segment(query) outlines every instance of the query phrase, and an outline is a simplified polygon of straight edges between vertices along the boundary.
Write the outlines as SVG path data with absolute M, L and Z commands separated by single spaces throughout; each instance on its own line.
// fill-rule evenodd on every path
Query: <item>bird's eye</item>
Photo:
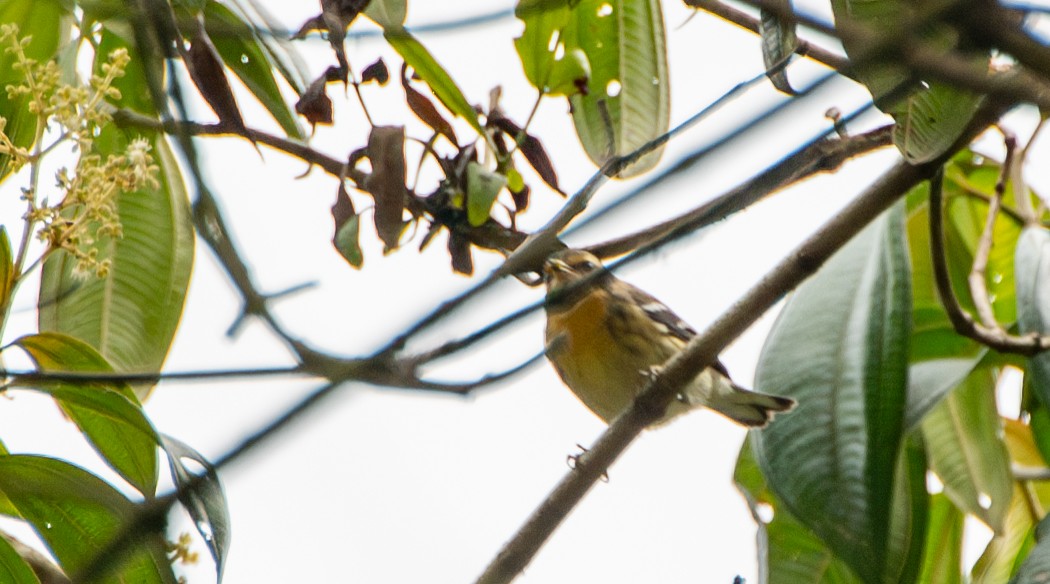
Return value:
M 596 263 L 592 261 L 588 260 L 584 260 L 579 263 L 575 266 L 583 271 L 590 271 L 595 269 L 598 267 Z

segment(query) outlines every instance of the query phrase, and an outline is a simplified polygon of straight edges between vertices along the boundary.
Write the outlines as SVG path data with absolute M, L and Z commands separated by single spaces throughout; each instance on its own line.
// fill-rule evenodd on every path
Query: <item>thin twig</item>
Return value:
M 691 231 L 723 219 L 751 205 L 774 192 L 818 173 L 834 171 L 850 158 L 892 144 L 893 126 L 885 126 L 870 132 L 842 139 L 829 139 L 824 136 L 812 141 L 752 179 L 684 214 L 649 228 L 586 248 L 600 258 L 615 257 L 660 239 L 665 235 L 688 224 Z
M 760 20 L 745 12 L 717 0 L 685 0 L 686 5 L 701 9 L 752 32 L 758 34 L 760 29 Z M 798 55 L 809 58 L 828 66 L 846 76 L 856 79 L 850 68 L 850 62 L 843 56 L 807 41 L 799 39 L 794 51 Z
M 781 3 L 764 0 L 740 0 L 754 7 L 768 10 L 787 23 L 795 23 L 863 48 L 851 60 L 854 70 L 866 63 L 891 62 L 900 66 L 913 75 L 926 79 L 935 80 L 1012 103 L 1026 102 L 1050 109 L 1050 83 L 1043 77 L 1032 74 L 1024 68 L 1016 68 L 1006 71 L 989 71 L 986 65 L 963 56 L 946 52 L 943 48 L 916 35 L 916 27 L 944 15 L 953 5 L 966 3 L 935 4 L 931 10 L 912 19 L 898 30 L 885 27 L 879 29 L 851 20 L 839 20 L 833 27 L 815 18 L 795 11 L 785 10 Z M 968 8 L 974 20 L 980 20 L 982 11 Z
M 956 332 L 1003 353 L 1014 353 L 1030 356 L 1050 348 L 1050 337 L 1044 337 L 1034 333 L 1021 337 L 1011 335 L 1002 330 L 990 329 L 975 321 L 961 306 L 953 290 L 947 263 L 944 245 L 943 208 L 943 171 L 938 171 L 931 180 L 929 200 L 929 213 L 930 247 L 934 279 L 941 302 L 951 323 Z
M 1006 157 L 989 204 L 984 228 L 975 250 L 972 266 L 968 278 L 969 289 L 979 318 L 984 326 L 1005 335 L 1005 331 L 996 319 L 986 284 L 988 260 L 994 243 L 995 227 L 1009 175 L 1009 170 L 1012 166 L 1017 148 L 1016 138 L 1010 133 L 1003 131 L 1006 150 Z

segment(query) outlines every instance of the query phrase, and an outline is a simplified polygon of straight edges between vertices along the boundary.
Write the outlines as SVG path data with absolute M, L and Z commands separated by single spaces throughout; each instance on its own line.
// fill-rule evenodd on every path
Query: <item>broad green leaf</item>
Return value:
M 835 557 L 819 538 L 797 520 L 768 487 L 753 453 L 750 436 L 741 447 L 734 473 L 734 482 L 748 504 L 758 528 L 758 557 L 761 582 L 784 584 L 857 584 L 861 582 L 844 562 Z
M 1050 276 L 1050 232 L 1039 226 L 1025 228 L 1017 244 L 1016 251 L 1016 298 L 1019 330 L 1023 333 L 1035 332 L 1041 334 L 1050 333 L 1050 288 L 1047 283 Z M 1029 358 L 1027 371 L 1031 376 L 1031 386 L 1045 407 L 1050 407 L 1050 354 L 1044 352 Z
M 922 568 L 930 499 L 926 484 L 928 462 L 923 441 L 917 433 L 911 433 L 903 443 L 898 458 L 890 514 L 888 545 L 888 556 L 894 560 L 884 573 L 884 582 L 896 582 L 903 584 L 915 582 Z
M 372 0 L 362 13 L 368 17 L 385 29 L 391 29 L 402 28 L 406 20 L 407 6 L 407 0 Z
M 0 582 L 7 584 L 40 584 L 39 580 L 36 576 L 33 570 L 8 541 L 6 537 L 0 536 Z
M 282 35 L 271 34 L 271 31 L 279 30 L 284 24 L 274 17 L 261 3 L 254 0 L 243 1 L 239 0 L 214 0 L 234 13 L 241 22 L 250 23 L 255 40 L 265 52 L 276 70 L 297 95 L 302 95 L 307 85 L 307 74 L 305 64 L 299 56 L 290 39 Z
M 1000 584 L 1009 580 L 1014 573 L 1020 557 L 1031 544 L 1033 525 L 1031 514 L 1020 486 L 1015 486 L 1002 534 L 994 536 L 976 562 L 971 572 L 971 584 Z
M 572 13 L 567 0 L 519 0 L 514 14 L 526 25 L 521 37 L 515 38 L 515 45 L 526 77 L 530 83 L 544 94 L 552 96 L 570 96 L 587 88 L 591 73 L 588 55 L 580 48 L 566 48 L 562 39 L 563 30 L 568 26 Z
M 152 497 L 156 490 L 158 470 L 157 452 L 158 436 L 139 405 L 131 387 L 124 383 L 108 382 L 69 382 L 55 380 L 51 381 L 33 381 L 23 384 L 52 396 L 107 463 L 147 498 Z M 90 346 L 74 338 L 54 333 L 42 333 L 19 338 L 14 344 L 25 350 L 42 372 L 112 372 L 113 368 Z
M 962 584 L 962 547 L 964 516 L 944 494 L 938 494 L 930 498 L 929 521 L 926 533 L 925 551 L 922 569 L 918 582 L 925 584 Z
M 573 118 L 577 133 L 588 155 L 596 164 L 601 165 L 614 157 L 627 155 L 665 133 L 669 126 L 670 96 L 662 8 L 659 0 L 581 0 L 572 7 L 572 15 L 561 36 L 566 55 L 571 55 L 578 48 L 586 54 L 591 73 L 586 94 L 575 94 L 570 97 Z M 658 148 L 625 169 L 619 176 L 628 177 L 643 173 L 656 165 L 662 153 L 662 148 Z
M 959 386 L 980 364 L 987 353 L 986 349 L 973 357 L 936 359 L 914 363 L 909 367 L 906 421 L 906 428 L 911 429 L 918 425 L 931 410 L 953 389 Z
M 923 182 L 908 193 L 908 239 L 912 268 L 913 312 L 913 328 L 910 346 L 910 360 L 914 363 L 930 360 L 969 358 L 981 352 L 981 347 L 977 342 L 956 333 L 941 303 L 933 275 L 933 268 L 930 250 L 929 226 L 928 183 Z M 970 303 L 966 285 L 966 277 L 972 263 L 972 254 L 957 244 L 946 248 L 949 270 L 953 284 L 961 301 Z M 937 398 L 956 385 L 954 383 L 941 391 Z M 915 424 L 909 407 L 909 427 Z M 946 183 L 945 194 L 950 196 L 951 191 Z M 952 232 L 949 224 L 945 230 Z M 910 402 L 914 396 L 909 392 Z
M 68 35 L 68 27 L 62 25 L 66 14 L 59 0 L 0 0 L 0 25 L 12 24 L 18 26 L 18 38 L 30 37 L 29 44 L 24 47 L 26 57 L 44 63 L 54 57 L 60 45 Z M 38 130 L 42 130 L 37 116 L 29 112 L 30 96 L 17 96 L 12 99 L 4 88 L 10 85 L 26 85 L 25 72 L 14 67 L 17 60 L 15 55 L 7 51 L 10 45 L 6 44 L 0 48 L 0 118 L 7 120 L 3 130 L 16 147 L 30 149 L 36 141 Z M 10 155 L 0 154 L 0 182 L 13 171 Z
M 427 84 L 448 110 L 465 120 L 481 134 L 485 133 L 478 119 L 477 113 L 467 100 L 455 82 L 422 44 L 403 27 L 384 29 L 384 36 L 388 42 L 401 56 L 404 60 Z
M 472 161 L 467 165 L 467 213 L 469 223 L 474 226 L 480 226 L 488 220 L 493 205 L 498 195 L 507 184 L 507 179 L 504 175 L 487 170 L 483 165 Z
M 921 426 L 930 460 L 930 468 L 941 478 L 945 493 L 960 509 L 977 517 L 997 533 L 1002 531 L 1013 489 L 1013 483 L 1008 454 L 1000 436 L 1003 432 L 995 401 L 995 372 L 986 367 L 975 371 L 952 393 L 925 417 Z
M 73 274 L 74 259 L 64 252 L 52 253 L 44 263 L 40 289 L 39 330 L 64 333 L 87 343 L 99 351 L 117 371 L 150 373 L 160 371 L 180 319 L 192 267 L 194 238 L 187 195 L 179 166 L 166 140 L 154 134 L 149 136 L 155 162 L 160 167 L 158 189 L 146 188 L 119 196 L 118 210 L 124 236 L 119 239 L 99 238 L 100 256 L 112 260 L 111 272 L 104 278 L 82 278 Z M 103 156 L 123 153 L 134 133 L 107 125 L 95 142 L 96 151 Z M 135 387 L 140 400 L 147 397 L 150 387 Z
M 36 530 L 67 574 L 75 574 L 87 567 L 93 560 L 135 515 L 136 506 L 108 484 L 84 470 L 59 460 L 36 456 L 13 455 L 0 458 L 0 489 L 16 506 L 21 514 Z M 135 548 L 122 550 L 119 556 L 120 564 L 104 582 L 148 584 L 156 583 L 175 584 L 175 579 L 165 553 L 162 533 L 140 534 L 130 541 Z
M 1010 584 L 1045 584 L 1050 578 L 1050 515 L 1040 521 L 1035 530 L 1035 545 L 1031 549 Z
M 895 43 L 901 30 L 912 26 L 920 17 L 915 3 L 904 0 L 831 0 L 836 24 L 840 28 L 851 26 L 867 31 L 874 36 L 874 43 L 863 35 L 843 35 L 843 46 L 859 79 L 871 93 L 877 107 L 895 118 L 894 140 L 905 159 L 914 164 L 926 162 L 945 152 L 960 136 L 984 98 L 937 81 L 913 78 L 911 72 L 893 56 L 893 52 L 879 46 L 880 42 Z M 923 42 L 950 49 L 957 43 L 957 33 L 945 25 L 932 25 L 928 23 L 917 31 Z M 975 70 L 981 70 L 988 60 L 987 53 L 973 55 Z
M 283 96 L 275 76 L 275 66 L 252 25 L 240 19 L 232 10 L 217 2 L 211 1 L 205 6 L 204 13 L 205 27 L 224 64 L 238 77 L 281 126 L 285 133 L 290 137 L 302 139 L 305 135 L 296 115 Z
M 218 579 L 221 582 L 230 543 L 230 523 L 228 503 L 214 467 L 196 450 L 184 443 L 170 436 L 162 436 L 164 449 L 167 454 L 173 478 L 178 489 L 184 489 L 195 481 L 201 480 L 196 489 L 186 491 L 180 499 L 193 519 L 198 530 L 206 542 L 215 562 Z M 203 468 L 205 473 L 199 474 L 188 469 L 183 460 L 188 460 Z
M 157 79 L 163 79 L 165 74 L 165 63 L 160 55 L 142 55 L 131 40 L 133 33 L 127 29 L 129 25 L 125 19 L 119 18 L 104 22 L 104 26 L 95 57 L 95 70 L 98 71 L 101 65 L 115 49 L 126 49 L 131 59 L 126 68 L 124 76 L 114 80 L 113 87 L 120 91 L 120 98 L 114 105 L 118 107 L 130 109 L 149 116 L 157 116 L 157 111 L 152 98 L 146 73 L 147 68 L 152 69 Z
M 869 584 L 897 577 L 909 562 L 908 546 L 891 546 L 890 527 L 898 453 L 904 428 L 911 304 L 908 251 L 904 233 L 904 204 L 900 203 L 869 226 L 830 259 L 814 277 L 804 283 L 787 302 L 765 344 L 756 371 L 756 390 L 794 397 L 800 403 L 796 411 L 755 434 L 756 454 L 770 485 L 790 510 Z
M 900 104 L 888 111 L 895 119 L 894 143 L 907 161 L 913 164 L 925 163 L 947 151 L 959 138 L 983 101 L 983 97 L 936 81 L 925 82 L 912 92 L 905 103 Z

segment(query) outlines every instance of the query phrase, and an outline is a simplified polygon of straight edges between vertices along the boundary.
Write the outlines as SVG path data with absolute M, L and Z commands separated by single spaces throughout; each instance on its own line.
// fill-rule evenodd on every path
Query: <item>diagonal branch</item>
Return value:
M 677 392 L 716 359 L 717 354 L 790 291 L 815 272 L 837 250 L 915 185 L 928 178 L 955 152 L 966 145 L 1003 112 L 987 107 L 955 146 L 932 162 L 917 166 L 901 162 L 892 168 L 848 206 L 821 227 L 701 334 L 692 340 L 685 349 L 662 367 L 628 410 L 615 420 L 584 457 L 583 463 L 565 477 L 502 550 L 477 580 L 478 584 L 498 584 L 510 582 L 523 570 L 561 522 L 641 431 L 660 418 Z

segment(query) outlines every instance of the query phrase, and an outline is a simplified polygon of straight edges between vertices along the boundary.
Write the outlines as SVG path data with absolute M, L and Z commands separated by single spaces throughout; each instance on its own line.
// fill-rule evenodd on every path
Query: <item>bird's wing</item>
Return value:
M 670 334 L 684 342 L 687 343 L 699 333 L 667 306 L 650 294 L 632 285 L 623 282 L 624 286 L 623 290 L 630 295 L 632 300 L 645 311 L 655 323 L 663 328 Z M 717 359 L 710 367 L 728 378 L 729 372 L 721 361 Z

